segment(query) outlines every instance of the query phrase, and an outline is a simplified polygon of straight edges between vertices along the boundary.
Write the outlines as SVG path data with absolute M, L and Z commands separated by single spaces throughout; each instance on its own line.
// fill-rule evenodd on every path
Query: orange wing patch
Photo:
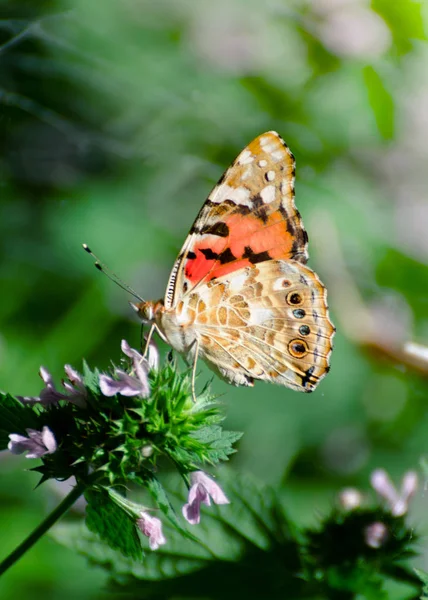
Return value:
M 307 260 L 307 235 L 303 227 L 300 215 L 294 205 L 294 189 L 295 163 L 293 155 L 281 137 L 276 132 L 268 132 L 255 139 L 243 150 L 212 191 L 200 212 L 181 251 L 171 275 L 165 299 L 166 309 L 174 305 L 177 289 L 181 294 L 190 292 L 197 284 L 226 275 L 244 267 L 272 259 L 295 260 L 304 264 Z

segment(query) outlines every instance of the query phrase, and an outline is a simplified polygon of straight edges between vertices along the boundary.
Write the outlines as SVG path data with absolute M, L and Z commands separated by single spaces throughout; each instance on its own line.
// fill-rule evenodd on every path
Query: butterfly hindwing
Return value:
M 228 381 L 237 385 L 252 385 L 254 379 L 274 382 L 301 391 L 311 392 L 328 371 L 334 328 L 329 319 L 325 288 L 312 270 L 296 261 L 271 260 L 245 268 L 235 273 L 233 277 L 224 276 L 201 285 L 197 292 L 191 293 L 184 299 L 182 311 L 192 316 L 193 325 L 200 341 L 199 352 L 209 365 Z
M 274 132 L 268 132 L 258 137 L 243 150 L 212 191 L 197 217 L 173 268 L 165 297 L 165 307 L 169 309 L 175 305 L 180 298 L 202 283 L 227 275 L 242 268 L 273 259 L 294 260 L 305 264 L 307 260 L 307 237 L 300 216 L 294 204 L 295 161 L 291 152 L 280 136 Z

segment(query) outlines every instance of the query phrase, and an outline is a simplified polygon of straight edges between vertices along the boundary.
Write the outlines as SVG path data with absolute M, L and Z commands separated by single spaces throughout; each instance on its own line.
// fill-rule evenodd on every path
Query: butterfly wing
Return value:
M 326 290 L 316 274 L 309 268 L 296 261 L 272 260 L 238 270 L 232 277 L 224 276 L 199 287 L 197 293 L 191 293 L 183 303 L 183 311 L 193 323 L 193 327 L 199 342 L 199 354 L 208 364 L 228 381 L 237 385 L 252 385 L 254 379 L 269 381 L 287 386 L 295 390 L 308 392 L 312 391 L 329 370 L 329 359 L 332 348 L 332 340 L 335 330 L 329 318 L 326 297 Z
M 172 270 L 165 297 L 165 309 L 171 309 L 186 294 L 190 293 L 197 285 L 229 274 L 239 269 L 273 259 L 294 260 L 304 264 L 307 260 L 307 235 L 294 202 L 295 160 L 290 150 L 279 135 L 274 131 L 261 134 L 244 149 L 225 173 L 210 194 L 198 215 Z

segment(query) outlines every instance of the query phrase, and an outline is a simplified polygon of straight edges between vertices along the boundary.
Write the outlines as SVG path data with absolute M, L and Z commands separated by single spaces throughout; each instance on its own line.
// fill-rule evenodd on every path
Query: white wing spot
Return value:
M 293 188 L 292 187 L 290 184 L 289 180 L 285 179 L 283 179 L 280 185 L 280 190 L 282 195 L 285 196 L 289 195 Z
M 266 167 L 268 163 L 268 161 L 264 159 L 262 159 L 258 161 L 258 165 L 261 167 Z
M 266 179 L 269 181 L 273 181 L 275 178 L 275 171 L 271 170 L 269 170 L 266 174 Z
M 244 169 L 241 176 L 241 180 L 243 181 L 249 178 L 253 175 L 253 171 L 252 167 L 248 166 L 247 166 L 245 170 Z
M 238 164 L 243 165 L 252 163 L 254 161 L 254 157 L 251 152 L 252 151 L 246 150 L 244 150 L 241 154 L 238 160 Z
M 234 272 L 232 277 L 230 275 L 229 290 L 232 292 L 241 292 L 245 285 L 248 276 L 247 272 L 243 271 L 245 272 Z
M 260 193 L 260 196 L 265 204 L 270 204 L 275 198 L 275 187 L 274 185 L 270 185 L 265 187 L 264 187 Z
M 272 318 L 273 314 L 271 310 L 266 308 L 260 307 L 252 308 L 250 313 L 249 324 L 254 325 L 261 325 Z
M 250 190 L 245 188 L 241 186 L 237 187 L 232 187 L 226 184 L 221 184 L 214 189 L 212 193 L 209 197 L 210 201 L 217 203 L 220 203 L 228 199 L 231 200 L 237 204 L 249 206 L 247 207 L 252 208 L 252 204 L 250 201 Z
M 281 150 L 277 150 L 272 152 L 271 151 L 271 156 L 274 161 L 274 162 L 278 162 L 282 160 L 283 160 L 284 156 L 283 152 Z

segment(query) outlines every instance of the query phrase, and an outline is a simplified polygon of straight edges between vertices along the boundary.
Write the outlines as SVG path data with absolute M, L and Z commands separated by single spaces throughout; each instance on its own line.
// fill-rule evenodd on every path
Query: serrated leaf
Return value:
M 32 407 L 23 404 L 18 400 L 9 394 L 0 393 L 0 450 L 6 449 L 9 442 L 9 434 L 13 433 L 17 433 L 22 435 L 26 435 L 26 429 L 29 428 L 37 429 L 39 423 L 37 415 Z
M 120 551 L 123 555 L 131 558 L 137 560 L 141 558 L 142 554 L 141 544 L 137 532 L 134 520 L 111 499 L 106 491 L 96 491 L 90 490 L 85 493 L 85 497 L 88 503 L 86 511 L 86 523 L 89 530 L 95 533 L 112 548 Z
M 176 529 L 167 526 L 163 529 L 168 543 L 155 551 L 147 553 L 142 564 L 123 557 L 109 548 L 103 549 L 102 541 L 91 539 L 87 533 L 83 538 L 63 534 L 61 542 L 76 548 L 96 563 L 109 570 L 115 580 L 128 591 L 135 589 L 138 598 L 188 597 L 190 588 L 193 596 L 227 599 L 236 598 L 236 589 L 241 597 L 300 598 L 299 590 L 309 587 L 302 578 L 296 543 L 275 493 L 271 490 L 264 488 L 259 489 L 250 479 L 237 480 L 235 476 L 232 484 L 226 478 L 223 486 L 231 501 L 230 505 L 206 507 L 202 515 L 201 524 L 193 528 L 200 542 L 196 543 L 183 537 Z
M 99 371 L 96 369 L 92 371 L 85 360 L 83 362 L 83 381 L 85 386 L 95 395 L 99 394 Z

